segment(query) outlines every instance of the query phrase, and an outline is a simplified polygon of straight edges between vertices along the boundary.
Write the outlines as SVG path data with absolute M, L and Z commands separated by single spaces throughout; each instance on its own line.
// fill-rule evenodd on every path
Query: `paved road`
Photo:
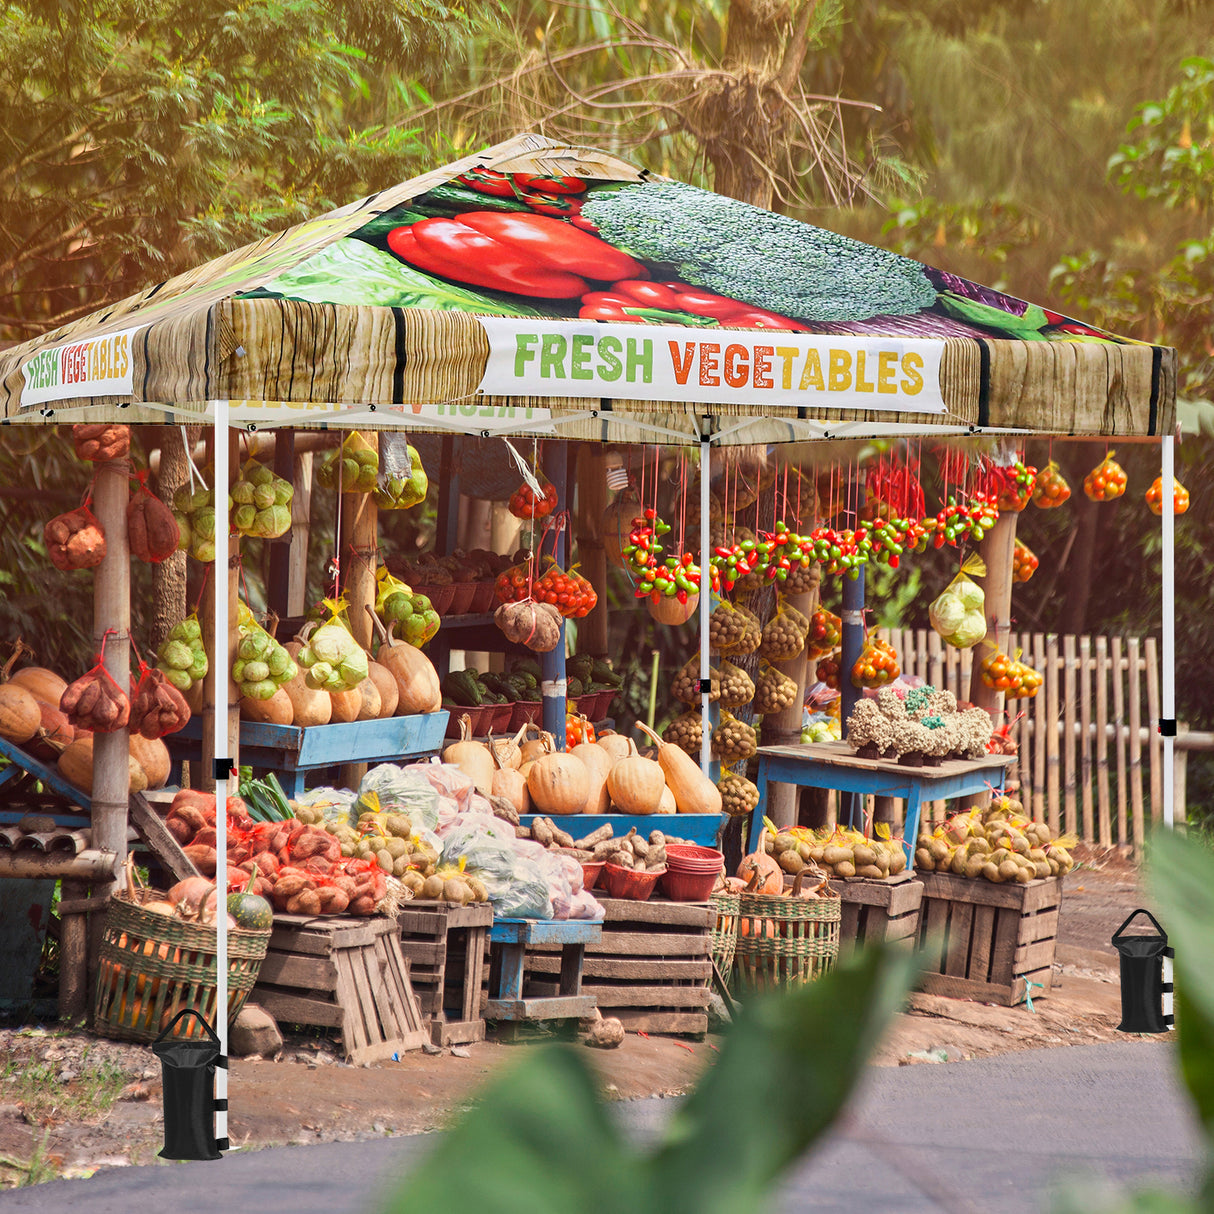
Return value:
M 986 1060 L 870 1070 L 846 1121 L 823 1147 L 801 1163 L 783 1190 L 777 1208 L 784 1214 L 818 1211 L 856 1212 L 878 1210 L 883 1214 L 1027 1214 L 1048 1210 L 1051 1186 L 1059 1175 L 1088 1176 L 1093 1185 L 1154 1183 L 1192 1189 L 1201 1154 L 1193 1117 L 1174 1076 L 1172 1048 L 1156 1043 L 1129 1042 L 1017 1053 Z M 172 1209 L 185 1214 L 225 1214 L 237 1208 L 262 1214 L 376 1214 L 394 1179 L 425 1151 L 428 1139 L 423 1136 L 352 1144 L 330 1144 L 231 1154 L 219 1162 L 117 1169 L 80 1181 L 61 1181 L 0 1194 L 0 1214 L 61 1214 L 79 1203 L 92 1214 L 130 1214 L 131 1209 Z M 629 1130 L 642 1142 L 657 1134 L 672 1105 L 653 1099 L 617 1106 Z

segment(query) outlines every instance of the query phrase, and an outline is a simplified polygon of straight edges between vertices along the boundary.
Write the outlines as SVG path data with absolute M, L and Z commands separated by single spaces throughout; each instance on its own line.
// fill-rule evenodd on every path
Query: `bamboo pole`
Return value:
M 1063 738 L 1065 829 L 1079 834 L 1078 821 L 1076 743 L 1075 731 L 1076 703 L 1076 638 L 1068 633 L 1063 639 L 1063 680 L 1064 694 L 1063 711 L 1064 733 Z
M 1142 743 L 1140 735 L 1141 717 L 1141 691 L 1139 637 L 1129 637 L 1127 641 L 1129 665 L 1129 716 L 1130 792 L 1132 819 L 1132 839 L 1135 856 L 1141 857 L 1145 834 L 1143 792 L 1141 767 L 1142 757 Z
M 112 634 L 104 640 L 104 667 L 124 693 L 130 687 L 130 559 L 126 521 L 129 492 L 130 461 L 128 457 L 97 464 L 93 493 L 93 511 L 106 537 L 106 554 L 94 575 L 94 611 L 93 630 L 95 649 L 100 653 L 107 630 Z M 91 817 L 93 846 L 112 852 L 120 861 L 127 853 L 127 810 L 130 784 L 129 731 L 125 728 L 114 732 L 94 734 L 93 784 Z M 99 954 L 102 916 L 90 925 L 90 953 L 94 958 Z M 113 890 L 114 880 L 98 879 L 96 887 L 97 897 L 104 898 Z
M 1018 756 L 1015 769 L 1021 785 L 1021 799 L 1029 815 L 1033 813 L 1033 794 L 1035 783 L 1033 775 L 1032 758 L 1034 751 L 1034 742 L 1031 707 L 1035 702 L 1036 697 L 1021 706 L 1019 723 Z M 1032 635 L 1026 632 L 1019 635 L 1017 646 L 1027 663 L 1032 664 Z
M 1114 725 L 1114 733 L 1116 748 L 1117 786 L 1117 843 L 1122 846 L 1129 842 L 1127 827 L 1127 796 L 1128 792 L 1125 727 L 1125 705 L 1122 676 L 1121 637 L 1112 637 L 1111 643 Z
M 1177 746 L 1174 750 L 1174 823 L 1182 823 L 1186 821 L 1187 773 L 1187 749 Z M 1183 722 L 1178 722 L 1178 738 L 1189 733 L 1189 726 Z
M 1163 818 L 1163 773 L 1162 738 L 1158 728 L 1160 716 L 1160 690 L 1157 639 L 1149 636 L 1144 639 L 1145 670 L 1146 678 L 1149 775 L 1151 821 L 1158 824 Z
M 1053 834 L 1060 834 L 1061 804 L 1059 739 L 1057 726 L 1059 719 L 1058 635 L 1050 632 L 1046 638 L 1046 659 L 1048 672 L 1045 683 L 1046 697 L 1046 761 L 1047 819 Z
M 1002 512 L 977 547 L 985 563 L 987 572 L 983 584 L 988 631 L 986 640 L 1006 655 L 1010 648 L 1010 623 L 1014 551 L 1018 514 L 1012 511 Z M 1003 710 L 1003 693 L 984 684 L 981 679 L 980 664 L 974 662 L 971 655 L 967 698 L 976 706 L 988 711 L 997 726 Z
M 1082 799 L 1082 818 L 1083 838 L 1091 843 L 1096 840 L 1093 810 L 1092 720 L 1091 687 L 1092 662 L 1091 653 L 1091 637 L 1085 636 L 1079 639 L 1079 656 L 1081 753 L 1080 779 Z
M 1033 796 L 1033 817 L 1039 821 L 1047 821 L 1046 782 L 1046 743 L 1048 712 L 1046 691 L 1044 687 L 1034 699 Z M 1043 674 L 1047 688 L 1050 675 L 1046 663 L 1045 639 L 1042 633 L 1035 633 L 1033 639 L 1034 667 Z
M 1098 840 L 1102 846 L 1112 846 L 1110 802 L 1108 744 L 1108 638 L 1099 635 L 1096 639 L 1096 759 Z
M 370 652 L 372 645 L 372 621 L 368 608 L 374 608 L 376 593 L 376 571 L 378 567 L 378 508 L 371 494 L 346 494 L 341 515 L 340 539 L 338 548 L 343 592 L 347 601 L 351 634 L 360 646 Z M 357 789 L 367 771 L 367 763 L 342 764 L 339 781 L 343 787 Z M 358 432 L 360 437 L 374 449 L 378 440 L 375 432 Z

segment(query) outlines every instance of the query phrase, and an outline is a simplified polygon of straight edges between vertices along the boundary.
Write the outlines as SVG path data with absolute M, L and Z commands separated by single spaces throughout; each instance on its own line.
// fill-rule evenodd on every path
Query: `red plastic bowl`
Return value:
M 509 729 L 516 732 L 525 724 L 532 723 L 538 723 L 542 720 L 543 706 L 542 700 L 516 702 L 513 706 Z
M 722 869 L 724 862 L 724 854 L 718 850 L 698 845 L 682 844 L 667 844 L 667 864 L 670 871 L 698 874 L 708 872 L 715 874 Z
M 657 884 L 659 878 L 665 874 L 665 869 L 654 872 L 641 872 L 606 862 L 598 879 L 599 886 L 604 889 L 608 896 L 614 898 L 642 901 L 648 900 Z
M 583 862 L 582 866 L 583 872 L 583 888 L 586 890 L 592 890 L 595 886 L 601 874 L 605 862 L 601 861 L 595 862 Z
M 450 714 L 445 733 L 445 737 L 456 739 L 460 738 L 460 721 L 463 715 L 468 714 L 472 736 L 482 736 L 487 732 L 497 705 L 466 706 L 448 705 L 448 710 Z
M 493 705 L 493 712 L 490 727 L 496 733 L 501 733 L 509 729 L 513 716 L 514 702 Z
M 668 868 L 662 877 L 662 889 L 668 898 L 675 901 L 708 902 L 718 875 L 716 871 L 705 873 L 681 872 Z
M 491 580 L 474 583 L 476 589 L 468 608 L 468 614 L 485 614 L 494 610 L 497 605 L 494 582 Z
M 433 610 L 441 617 L 449 612 L 454 592 L 454 584 L 447 585 L 419 586 L 413 586 L 414 593 L 423 594 L 430 599 Z

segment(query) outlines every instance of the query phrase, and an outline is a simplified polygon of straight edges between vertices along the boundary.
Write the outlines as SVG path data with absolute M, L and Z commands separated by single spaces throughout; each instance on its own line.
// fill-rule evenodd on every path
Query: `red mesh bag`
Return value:
M 86 504 L 52 519 L 44 526 L 44 538 L 52 564 L 59 570 L 67 571 L 91 568 L 100 564 L 106 555 L 106 538 L 101 525 Z

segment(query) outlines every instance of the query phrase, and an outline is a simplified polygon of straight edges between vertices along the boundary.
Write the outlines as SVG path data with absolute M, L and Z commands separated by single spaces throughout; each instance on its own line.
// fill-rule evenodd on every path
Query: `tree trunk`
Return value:
M 185 617 L 187 608 L 187 553 L 180 550 L 152 568 L 153 587 L 150 619 L 148 623 L 150 650 L 156 651 L 171 629 Z M 161 454 L 155 488 L 158 497 L 170 506 L 177 489 L 188 482 L 189 473 L 181 431 L 177 426 L 164 426 L 160 449 Z M 201 426 L 187 427 L 187 436 L 192 447 L 201 434 Z

